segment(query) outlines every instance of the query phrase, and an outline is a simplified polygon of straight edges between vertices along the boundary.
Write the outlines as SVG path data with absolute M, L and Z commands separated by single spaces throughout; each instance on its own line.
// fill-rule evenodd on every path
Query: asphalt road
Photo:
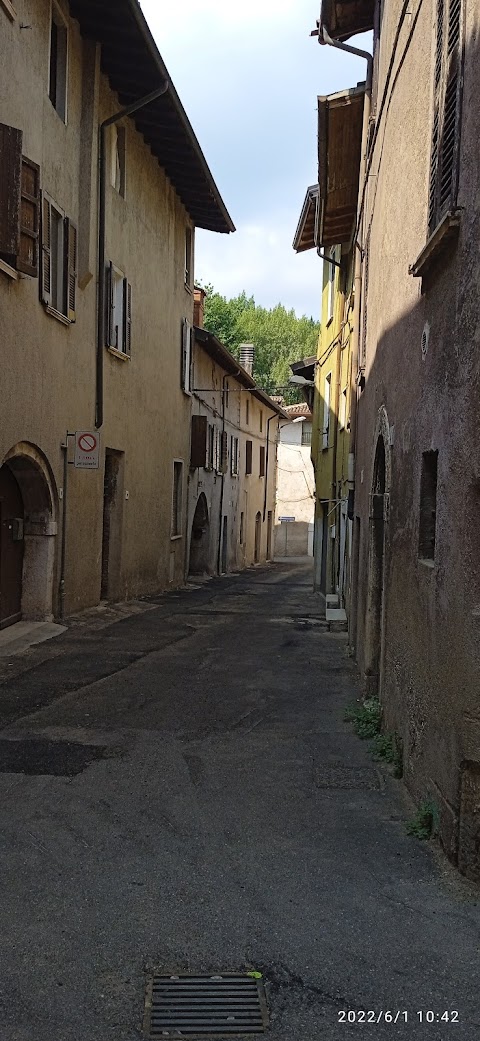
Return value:
M 457 876 L 434 847 L 406 835 L 405 820 L 411 811 L 401 784 L 379 769 L 343 719 L 345 706 L 360 695 L 344 634 L 329 633 L 321 622 L 319 601 L 311 594 L 309 566 L 285 563 L 243 573 L 135 605 L 135 613 L 117 621 L 114 612 L 93 613 L 74 623 L 62 637 L 3 664 L 0 677 L 0 880 L 0 1041 L 137 1041 L 141 1038 L 145 982 L 150 970 L 208 972 L 259 970 L 266 980 L 271 1019 L 270 1041 L 335 1041 L 346 1037 L 451 1039 L 473 1041 L 480 1036 L 479 940 L 479 892 Z M 436 1017 L 456 1011 L 455 1022 L 427 1022 L 427 1012 Z M 399 1014 L 396 1023 L 384 1022 L 385 1011 Z

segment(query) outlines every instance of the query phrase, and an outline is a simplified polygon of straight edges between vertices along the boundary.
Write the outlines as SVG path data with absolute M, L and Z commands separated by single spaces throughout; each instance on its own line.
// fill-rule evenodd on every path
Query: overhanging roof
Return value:
M 257 387 L 254 379 L 239 363 L 235 358 L 213 334 L 204 328 L 194 326 L 195 339 L 212 359 L 217 363 L 230 375 L 236 378 L 238 382 L 251 391 L 252 395 L 261 401 L 270 409 L 282 418 L 289 418 L 283 409 L 265 392 Z
M 361 84 L 355 88 L 331 95 L 318 97 L 318 144 L 319 190 L 318 244 L 327 247 L 349 242 L 354 228 L 357 210 L 365 85 Z
M 126 106 L 154 91 L 168 80 L 169 88 L 167 93 L 137 112 L 133 117 L 135 124 L 168 176 L 195 225 L 208 230 L 227 233 L 235 229 L 202 152 L 199 144 L 158 50 L 137 0 L 70 0 L 71 15 L 78 20 L 82 34 L 100 43 L 102 71 L 107 75 L 112 88 L 118 94 L 121 107 Z
M 293 249 L 298 253 L 315 247 L 315 228 L 318 203 L 319 188 L 318 185 L 308 187 L 293 243 Z
M 332 39 L 342 41 L 346 40 L 352 36 L 373 29 L 374 21 L 375 0 L 322 0 L 320 22 L 320 27 L 324 26 Z

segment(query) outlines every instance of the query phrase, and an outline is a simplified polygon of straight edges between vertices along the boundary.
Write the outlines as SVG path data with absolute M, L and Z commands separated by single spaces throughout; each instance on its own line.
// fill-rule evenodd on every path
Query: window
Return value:
M 215 437 L 215 429 L 214 425 L 209 424 L 208 428 L 207 445 L 207 454 L 206 469 L 211 471 L 214 467 Z
M 246 398 L 245 409 L 245 414 L 246 424 L 248 427 L 250 420 L 250 402 L 248 397 Z
M 262 434 L 263 430 L 263 412 L 261 409 L 259 412 L 259 423 L 260 431 Z
M 183 461 L 175 460 L 173 464 L 172 510 L 171 537 L 176 538 L 181 537 L 182 531 L 183 488 Z
M 220 473 L 225 474 L 228 468 L 228 436 L 226 431 L 222 431 L 220 437 L 220 448 L 219 467 L 218 469 Z
M 462 0 L 437 0 L 436 49 L 434 75 L 434 103 L 428 211 L 428 230 L 431 235 L 442 219 L 456 204 L 458 155 L 460 123 L 461 71 L 463 40 L 463 19 Z
M 239 541 L 242 546 L 244 543 L 244 512 L 241 512 L 240 517 L 240 518 Z
M 264 478 L 265 474 L 265 461 L 266 453 L 265 446 L 261 445 L 259 453 L 259 476 Z
M 206 467 L 207 463 L 208 431 L 207 417 L 200 415 L 192 415 L 191 420 L 191 435 L 190 468 Z
M 115 189 L 119 195 L 125 198 L 126 192 L 126 128 L 115 124 L 110 127 L 111 143 L 111 184 Z
M 71 323 L 75 321 L 76 313 L 77 244 L 77 230 L 73 223 L 47 194 L 42 193 L 41 262 L 41 298 L 48 312 L 62 318 Z
M 420 493 L 419 554 L 420 559 L 434 560 L 435 548 L 436 511 L 438 451 L 424 452 L 422 458 L 422 467 Z
M 49 97 L 55 109 L 62 120 L 66 123 L 67 99 L 67 75 L 68 53 L 68 33 L 67 26 L 56 4 L 52 2 L 50 45 L 49 88 Z
M 193 242 L 192 229 L 187 226 L 185 230 L 185 261 L 184 280 L 187 287 L 191 288 L 192 282 L 192 248 Z
M 328 290 L 327 305 L 327 322 L 332 321 L 334 314 L 334 302 L 335 276 L 336 270 L 335 266 L 327 261 Z M 336 254 L 336 248 L 332 247 L 328 252 L 328 256 L 335 260 Z
M 345 388 L 342 393 L 340 397 L 339 410 L 339 423 L 340 429 L 344 429 L 346 425 L 346 417 L 347 395 L 347 389 Z
M 230 453 L 231 471 L 231 476 L 238 476 L 239 472 L 239 439 L 233 435 L 231 437 L 231 449 Z
M 303 446 L 307 446 L 311 445 L 312 435 L 312 423 L 304 421 L 302 424 L 302 436 L 301 443 Z
M 0 258 L 11 267 L 33 277 L 38 277 L 39 249 L 40 183 L 40 167 L 22 155 L 23 132 L 14 128 L 0 123 L 0 149 L 1 163 L 0 186 Z
M 252 472 L 252 453 L 253 443 L 251 440 L 247 440 L 245 446 L 245 474 L 249 476 Z
M 192 329 L 190 324 L 187 319 L 182 319 L 181 342 L 181 384 L 182 388 L 186 394 L 191 394 L 192 380 Z
M 127 356 L 131 355 L 132 294 L 131 286 L 122 272 L 116 269 L 111 262 L 107 270 L 107 299 L 108 311 L 107 334 L 107 346 L 116 350 Z
M 329 445 L 330 421 L 330 411 L 331 389 L 331 373 L 325 378 L 324 391 L 324 414 L 323 423 L 322 446 L 323 449 L 328 449 Z

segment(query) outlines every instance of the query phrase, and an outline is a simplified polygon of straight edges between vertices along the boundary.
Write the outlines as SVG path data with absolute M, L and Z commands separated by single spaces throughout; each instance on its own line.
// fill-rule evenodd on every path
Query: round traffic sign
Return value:
M 85 433 L 80 436 L 78 440 L 78 445 L 81 450 L 88 453 L 95 451 L 97 444 L 97 440 L 94 435 L 89 433 Z

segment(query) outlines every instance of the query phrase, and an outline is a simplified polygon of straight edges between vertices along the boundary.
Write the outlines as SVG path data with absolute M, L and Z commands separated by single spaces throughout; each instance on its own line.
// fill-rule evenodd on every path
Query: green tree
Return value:
M 253 374 L 258 385 L 270 394 L 288 386 L 291 362 L 316 354 L 320 324 L 305 316 L 298 318 L 293 310 L 288 311 L 280 303 L 270 310 L 256 305 L 253 297 L 248 297 L 244 291 L 234 298 L 228 299 L 214 290 L 213 285 L 204 286 L 206 293 L 204 319 L 205 327 L 210 331 L 238 358 L 240 344 L 246 342 L 255 344 L 255 358 Z M 298 400 L 298 392 L 291 388 L 282 392 L 287 400 Z

